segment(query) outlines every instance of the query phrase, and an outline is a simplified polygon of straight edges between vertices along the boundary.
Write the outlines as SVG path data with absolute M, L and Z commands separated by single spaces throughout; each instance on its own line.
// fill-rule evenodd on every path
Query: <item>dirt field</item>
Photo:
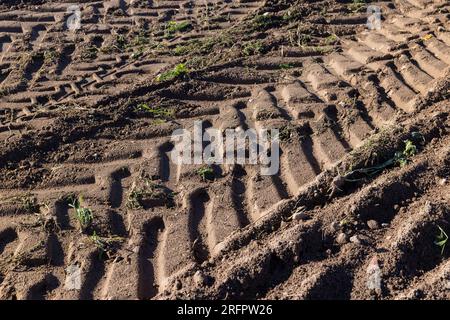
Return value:
M 0 3 L 0 299 L 450 299 L 450 251 L 447 236 L 450 232 L 450 101 L 450 2 L 443 0 L 348 1 L 294 0 L 150 1 L 142 0 L 84 1 L 8 0 Z M 277 175 L 263 176 L 256 165 L 175 165 L 169 158 L 174 146 L 170 139 L 173 130 L 193 127 L 195 120 L 201 121 L 202 129 L 273 128 L 280 129 L 281 168 Z M 380 28 L 368 29 L 368 6 L 382 10 Z

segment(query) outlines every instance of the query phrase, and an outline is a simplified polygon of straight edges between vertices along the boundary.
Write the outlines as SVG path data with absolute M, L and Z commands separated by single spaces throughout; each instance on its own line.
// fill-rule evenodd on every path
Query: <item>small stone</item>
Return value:
M 212 255 L 213 257 L 217 257 L 225 248 L 226 244 L 224 241 L 217 243 L 216 245 L 213 249 Z
M 205 284 L 206 280 L 206 278 L 204 274 L 199 269 L 194 275 L 193 279 L 197 286 L 203 286 Z
M 356 244 L 361 244 L 361 242 L 360 238 L 356 235 L 355 235 L 351 237 L 350 238 L 350 242 Z
M 384 227 L 389 227 L 389 223 L 383 223 L 382 222 L 381 227 L 386 228 Z
M 367 281 L 366 283 L 367 287 L 370 291 L 374 291 L 376 293 L 381 293 L 381 270 L 376 256 L 374 256 L 370 261 L 366 271 L 367 277 Z
M 340 233 L 336 238 L 336 242 L 339 244 L 343 244 L 347 243 L 347 235 L 344 233 Z
M 373 230 L 376 229 L 380 228 L 379 227 L 378 222 L 374 220 L 368 220 L 367 223 L 368 227 Z
M 175 288 L 176 290 L 180 290 L 182 287 L 182 283 L 178 278 L 175 283 Z
M 307 217 L 307 215 L 303 212 L 297 212 L 293 214 L 292 219 L 295 221 L 305 220 Z
M 414 290 L 413 294 L 414 298 L 419 299 L 423 298 L 423 291 L 419 289 L 415 289 L 417 290 Z
M 443 186 L 447 183 L 447 179 L 446 178 L 442 178 L 439 182 L 439 185 Z

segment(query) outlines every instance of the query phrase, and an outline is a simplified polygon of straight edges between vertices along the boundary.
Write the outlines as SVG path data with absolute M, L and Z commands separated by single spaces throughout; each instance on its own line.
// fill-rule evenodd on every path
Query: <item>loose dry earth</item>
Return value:
M 401 299 L 450 299 L 450 245 L 444 245 L 445 233 L 450 234 L 450 118 L 450 2 L 442 0 L 404 0 L 371 2 L 382 9 L 381 30 L 368 30 L 365 1 L 224 0 L 220 1 L 80 1 L 81 29 L 68 31 L 66 21 L 71 19 L 70 1 L 6 0 L 0 3 L 0 299 Z M 257 165 L 212 166 L 203 176 L 198 172 L 203 166 L 175 165 L 169 159 L 172 130 L 192 127 L 195 120 L 202 121 L 203 131 L 210 127 L 222 129 L 273 128 L 281 129 L 281 170 L 276 176 L 261 176 Z M 81 228 L 77 215 L 76 204 L 81 212 L 94 214 Z M 80 271 L 80 289 L 71 287 L 75 269 Z

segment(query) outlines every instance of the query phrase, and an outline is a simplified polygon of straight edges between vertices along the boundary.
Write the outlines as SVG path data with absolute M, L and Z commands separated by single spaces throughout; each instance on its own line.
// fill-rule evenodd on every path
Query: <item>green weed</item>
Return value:
M 415 144 L 410 140 L 404 140 L 405 146 L 403 150 L 395 152 L 394 157 L 391 158 L 379 165 L 371 167 L 353 170 L 352 173 L 356 172 L 365 174 L 371 176 L 375 175 L 379 173 L 388 167 L 398 165 L 402 167 L 409 163 L 412 157 L 417 154 L 417 148 Z
M 117 49 L 117 50 L 122 52 L 123 51 L 127 48 L 128 44 L 126 37 L 123 35 L 116 35 L 114 42 L 113 47 Z
M 154 118 L 159 119 L 169 119 L 173 118 L 174 114 L 174 110 L 166 109 L 168 108 L 158 107 L 152 107 L 145 103 L 142 103 L 137 106 L 137 110 L 143 111 L 152 115 Z
M 90 46 L 89 46 L 82 52 L 81 57 L 84 60 L 92 60 L 96 58 L 99 50 L 96 46 L 92 45 Z
M 90 239 L 98 250 L 100 258 L 102 258 L 105 253 L 108 257 L 110 257 L 110 253 L 113 249 L 114 245 L 118 243 L 123 242 L 125 239 L 121 237 L 116 236 L 110 237 L 104 237 L 98 236 L 96 232 L 94 231 L 92 235 L 89 237 Z
M 28 195 L 21 197 L 20 200 L 25 210 L 29 213 L 35 213 L 39 212 L 40 206 L 37 201 L 37 199 L 33 196 L 31 195 Z
M 44 51 L 43 55 L 45 64 L 49 64 L 56 63 L 56 62 L 58 58 L 58 54 L 55 49 L 51 49 Z
M 448 236 L 443 229 L 439 226 L 438 225 L 439 233 L 438 235 L 437 233 L 435 244 L 441 248 L 441 255 L 443 255 L 448 239 Z
M 352 3 L 348 5 L 348 10 L 354 13 L 360 12 L 364 10 L 364 6 L 366 2 L 365 0 L 353 0 L 353 2 Z
M 214 178 L 214 172 L 212 168 L 208 166 L 203 166 L 205 167 L 199 168 L 197 172 L 199 176 L 200 176 L 203 181 L 209 180 L 213 180 Z
M 180 32 L 184 32 L 189 30 L 192 29 L 192 25 L 189 21 L 179 22 L 173 21 L 169 21 L 171 22 L 168 22 L 165 29 L 166 35 L 167 36 L 173 36 L 175 33 Z
M 263 53 L 264 47 L 261 41 L 249 41 L 251 42 L 246 43 L 242 50 L 243 55 L 245 56 L 249 56 Z
M 83 206 L 83 198 L 81 194 L 78 198 L 76 198 L 72 199 L 72 203 L 68 205 L 74 209 L 76 214 L 76 218 L 78 221 L 82 230 L 86 229 L 87 228 L 92 225 L 93 219 L 94 219 L 92 210 Z
M 146 45 L 150 43 L 150 40 L 148 32 L 145 30 L 140 30 L 138 34 L 133 38 L 131 42 L 132 46 L 142 46 Z
M 256 15 L 252 20 L 252 26 L 254 30 L 260 30 L 260 31 L 269 29 L 270 28 L 278 26 L 280 23 L 280 18 L 276 16 L 269 13 L 263 13 L 265 14 Z
M 285 70 L 291 69 L 294 68 L 294 65 L 287 63 L 283 63 L 279 65 L 279 68 Z
M 333 35 L 330 35 L 324 39 L 324 43 L 327 45 L 335 45 L 339 40 L 339 39 L 335 34 L 331 34 Z
M 158 75 L 156 79 L 157 82 L 163 82 L 172 80 L 176 78 L 178 78 L 189 73 L 189 71 L 185 64 L 177 64 L 174 69 L 165 72 Z

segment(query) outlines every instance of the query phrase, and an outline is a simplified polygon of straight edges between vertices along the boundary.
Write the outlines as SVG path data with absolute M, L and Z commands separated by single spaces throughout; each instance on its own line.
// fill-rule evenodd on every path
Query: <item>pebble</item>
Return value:
M 382 222 L 381 227 L 386 228 L 384 227 L 389 227 L 389 223 L 383 223 Z
M 355 244 L 361 244 L 361 242 L 360 238 L 356 235 L 355 235 L 351 237 L 350 238 L 350 242 L 354 243 Z
M 180 290 L 182 287 L 182 283 L 179 279 L 177 280 L 176 280 L 175 284 L 175 288 L 176 290 Z
M 419 289 L 415 289 L 413 293 L 414 298 L 419 299 L 423 297 L 423 291 Z
M 439 182 L 440 185 L 443 186 L 447 183 L 447 179 L 446 178 L 442 178 Z
M 206 278 L 202 271 L 198 270 L 194 275 L 193 279 L 197 286 L 203 286 L 205 283 L 206 282 Z
M 297 212 L 293 214 L 292 219 L 295 221 L 305 220 L 307 217 L 307 215 L 303 212 Z
M 374 220 L 368 220 L 367 223 L 368 227 L 373 230 L 376 229 L 380 228 L 379 227 L 378 222 Z
M 336 238 L 336 242 L 340 244 L 344 244 L 347 243 L 347 235 L 344 233 L 340 233 Z

